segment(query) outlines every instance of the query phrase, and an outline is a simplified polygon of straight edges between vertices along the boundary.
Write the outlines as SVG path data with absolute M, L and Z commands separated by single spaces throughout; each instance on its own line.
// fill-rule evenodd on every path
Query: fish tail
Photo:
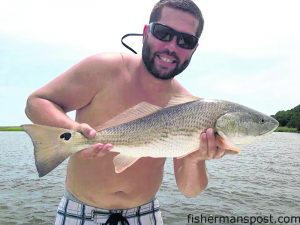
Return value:
M 72 136 L 75 132 L 70 130 L 34 124 L 30 124 L 26 125 L 22 125 L 25 131 L 30 137 L 34 146 L 35 163 L 39 176 L 39 177 L 43 177 L 54 169 L 67 158 L 72 154 L 70 143 L 72 140 Z

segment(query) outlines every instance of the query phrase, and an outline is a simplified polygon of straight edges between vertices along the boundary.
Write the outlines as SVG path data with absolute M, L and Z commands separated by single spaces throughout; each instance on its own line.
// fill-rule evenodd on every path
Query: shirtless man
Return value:
M 28 99 L 26 110 L 27 116 L 35 123 L 77 130 L 89 138 L 93 138 L 96 132 L 93 128 L 107 121 L 127 109 L 143 101 L 163 107 L 176 94 L 191 94 L 172 77 L 183 71 L 187 66 L 198 45 L 198 38 L 202 32 L 203 22 L 201 13 L 197 6 L 190 0 L 163 0 L 156 4 L 150 17 L 150 23 L 144 26 L 143 35 L 143 48 L 142 57 L 138 55 L 112 54 L 100 54 L 89 57 L 74 66 L 43 87 L 33 93 Z M 113 147 L 110 143 L 104 144 L 100 143 L 71 156 L 67 166 L 66 193 L 60 203 L 56 220 L 56 224 L 122 224 L 153 224 L 163 224 L 158 202 L 155 196 L 161 184 L 165 159 L 145 157 L 140 159 L 136 163 L 120 174 L 115 173 L 112 160 L 116 153 L 108 152 Z M 192 197 L 197 195 L 206 188 L 208 180 L 206 171 L 205 160 L 215 158 L 220 158 L 224 153 L 224 149 L 216 146 L 213 129 L 209 129 L 200 135 L 201 143 L 199 150 L 181 159 L 174 159 L 174 171 L 178 188 L 186 196 Z M 76 109 L 76 118 L 74 122 L 65 113 Z

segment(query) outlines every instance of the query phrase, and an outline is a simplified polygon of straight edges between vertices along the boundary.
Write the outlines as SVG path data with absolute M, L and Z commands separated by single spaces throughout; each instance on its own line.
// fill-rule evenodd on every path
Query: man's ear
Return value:
M 145 39 L 149 32 L 149 25 L 145 24 L 147 25 L 144 25 L 143 34 L 143 43 Z
M 193 55 L 197 48 L 198 48 L 199 44 L 198 42 L 197 44 L 192 51 L 193 51 L 192 54 Z

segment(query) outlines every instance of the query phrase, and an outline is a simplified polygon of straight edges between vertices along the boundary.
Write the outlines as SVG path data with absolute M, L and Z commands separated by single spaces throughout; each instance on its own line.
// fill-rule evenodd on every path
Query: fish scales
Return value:
M 105 143 L 110 143 L 114 145 L 113 151 L 129 155 L 137 155 L 141 157 L 145 156 L 158 157 L 178 157 L 192 152 L 198 148 L 199 144 L 199 132 L 209 127 L 214 127 L 215 120 L 220 115 L 221 109 L 220 104 L 216 104 L 213 102 L 206 102 L 196 101 L 163 109 L 146 117 L 117 126 L 109 128 L 99 132 L 96 139 L 91 144 L 98 142 Z
M 116 146 L 119 145 L 135 146 L 148 144 L 154 141 L 163 140 L 169 136 L 184 135 L 190 136 L 194 132 L 198 133 L 202 130 L 208 127 L 213 127 L 215 120 L 218 115 L 217 110 L 212 111 L 216 113 L 211 113 L 211 108 L 217 108 L 211 103 L 203 103 L 199 102 L 188 103 L 178 106 L 173 106 L 169 108 L 161 110 L 145 117 L 117 126 L 109 128 L 99 132 L 93 142 L 94 143 L 100 142 L 103 143 L 111 143 Z

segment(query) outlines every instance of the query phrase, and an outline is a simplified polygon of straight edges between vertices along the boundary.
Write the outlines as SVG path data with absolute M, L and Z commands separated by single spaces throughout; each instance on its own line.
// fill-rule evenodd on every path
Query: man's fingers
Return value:
M 222 158 L 225 154 L 225 149 L 217 147 L 217 150 L 214 158 L 218 159 Z
M 223 148 L 217 147 L 217 142 L 214 131 L 211 127 L 204 132 L 200 134 L 200 140 L 201 142 L 199 152 L 200 150 L 201 154 L 205 154 L 203 156 L 207 159 L 217 159 L 222 158 L 225 153 L 225 151 Z
M 103 144 L 99 144 L 101 143 L 94 145 L 88 148 L 84 149 L 81 151 L 80 152 L 81 155 L 85 158 L 92 158 L 100 151 L 103 146 Z
M 200 145 L 200 151 L 207 153 L 208 149 L 207 140 L 207 134 L 204 132 L 200 134 L 200 140 L 201 138 Z
M 113 148 L 112 144 L 105 144 L 99 143 L 81 151 L 80 154 L 85 158 L 90 159 L 98 157 L 102 157 L 103 156 Z
M 93 145 L 90 147 L 81 151 L 80 152 L 81 156 L 87 159 L 88 159 L 105 156 L 104 155 L 113 148 L 112 144 L 105 144 L 99 143 L 94 145 Z M 95 131 L 92 127 L 85 123 L 80 123 L 76 128 L 77 131 L 82 133 L 85 137 L 90 138 L 94 138 L 96 135 L 96 129 Z
M 113 145 L 109 143 L 104 145 L 103 144 L 103 149 L 104 151 L 108 151 L 112 149 L 113 147 Z
M 92 127 L 85 123 L 80 123 L 77 129 L 77 130 L 82 133 L 85 137 L 90 138 L 94 138 L 96 134 L 96 132 Z
M 216 153 L 216 144 L 215 137 L 213 129 L 209 128 L 206 132 L 207 136 L 208 153 L 208 157 L 211 159 L 214 158 L 214 157 Z

